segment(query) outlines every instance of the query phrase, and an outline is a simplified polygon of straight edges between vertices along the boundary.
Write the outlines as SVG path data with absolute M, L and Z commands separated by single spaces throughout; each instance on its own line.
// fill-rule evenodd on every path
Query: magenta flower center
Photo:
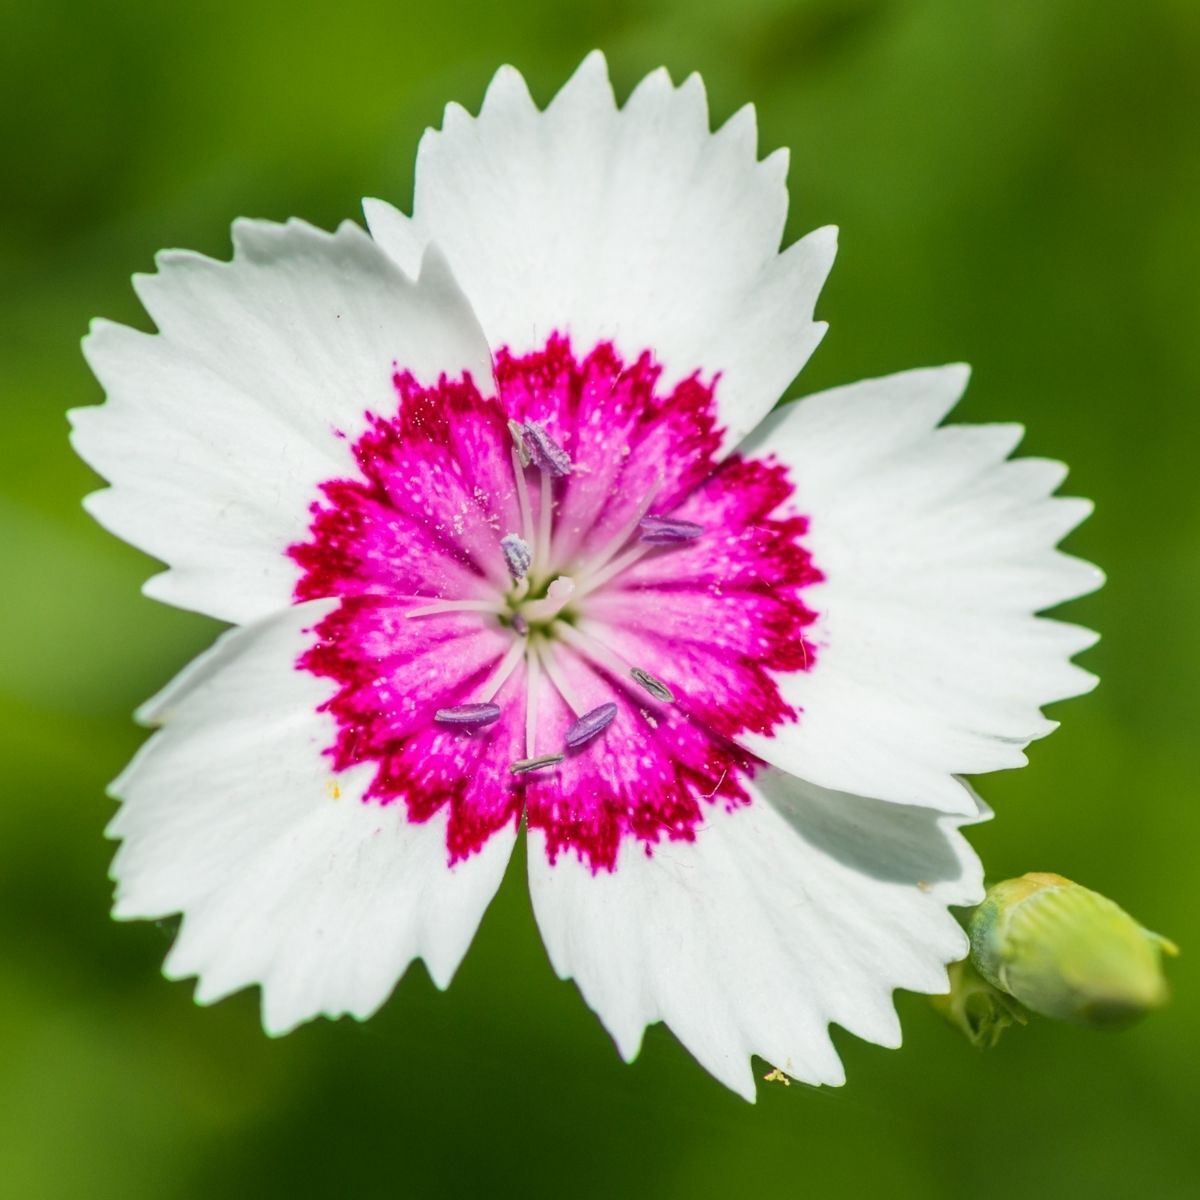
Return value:
M 623 840 L 640 843 L 648 854 L 664 839 L 692 839 L 710 804 L 733 809 L 750 802 L 743 782 L 757 764 L 735 741 L 745 730 L 764 735 L 800 716 L 781 699 L 775 676 L 813 667 L 803 589 L 821 578 L 803 544 L 807 520 L 788 509 L 793 486 L 777 461 L 717 456 L 721 439 L 715 420 L 714 386 L 694 376 L 660 394 L 661 371 L 648 352 L 627 365 L 607 343 L 577 360 L 567 339 L 553 335 L 543 350 L 520 357 L 498 353 L 495 395 L 483 395 L 469 376 L 424 387 L 398 367 L 392 376 L 399 405 L 392 414 L 368 414 L 368 427 L 353 447 L 359 474 L 323 484 L 307 541 L 288 550 L 302 569 L 296 599 L 339 597 L 342 603 L 316 627 L 298 666 L 337 683 L 327 705 L 339 732 L 328 753 L 335 772 L 369 761 L 375 767 L 367 801 L 404 805 L 408 819 L 420 823 L 445 810 L 450 863 L 469 855 L 524 812 L 530 828 L 544 831 L 549 856 L 571 850 L 595 870 L 614 869 Z

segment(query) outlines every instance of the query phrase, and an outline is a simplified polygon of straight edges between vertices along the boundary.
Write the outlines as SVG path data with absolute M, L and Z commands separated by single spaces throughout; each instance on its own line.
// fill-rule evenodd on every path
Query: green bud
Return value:
M 994 885 L 970 919 L 971 960 L 985 981 L 1020 1001 L 1029 1010 L 1050 1018 L 1105 1029 L 1123 1028 L 1165 1003 L 1169 995 L 1162 967 L 1162 954 L 1176 955 L 1178 950 L 1171 942 L 1143 928 L 1110 899 L 1059 876 L 1047 873 L 1032 873 Z

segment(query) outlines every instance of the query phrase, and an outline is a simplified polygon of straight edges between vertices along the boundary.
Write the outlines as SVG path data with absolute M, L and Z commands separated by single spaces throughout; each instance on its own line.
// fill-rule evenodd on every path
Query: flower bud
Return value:
M 1160 956 L 1179 953 L 1173 943 L 1143 928 L 1111 900 L 1056 874 L 1032 873 L 994 885 L 970 919 L 971 960 L 986 981 L 1012 996 L 1031 1011 L 1054 1019 L 1100 1028 L 1122 1028 L 1167 1002 L 1168 992 Z

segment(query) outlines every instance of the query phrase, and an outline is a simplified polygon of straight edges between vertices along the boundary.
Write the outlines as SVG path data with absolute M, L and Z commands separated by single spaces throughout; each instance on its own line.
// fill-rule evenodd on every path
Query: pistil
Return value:
M 570 602 L 576 590 L 575 580 L 570 576 L 562 575 L 551 582 L 544 598 L 525 602 L 520 611 L 527 621 L 535 623 L 544 623 L 552 621 Z

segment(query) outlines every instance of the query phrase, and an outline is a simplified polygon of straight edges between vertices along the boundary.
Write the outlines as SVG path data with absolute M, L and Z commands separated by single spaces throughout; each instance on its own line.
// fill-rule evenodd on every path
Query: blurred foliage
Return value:
M 1096 498 L 1097 512 L 1070 545 L 1109 570 L 1109 586 L 1063 612 L 1106 635 L 1085 661 L 1104 678 L 1096 694 L 1059 707 L 1064 729 L 1032 751 L 1029 769 L 980 782 L 1000 818 L 971 835 L 996 879 L 1037 868 L 1086 880 L 1190 948 L 1198 944 L 1196 890 L 1200 523 L 1195 477 L 1200 369 L 1200 7 L 1191 0 L 740 0 L 627 0 L 318 4 L 245 0 L 0 0 L 0 406 L 0 543 L 5 551 L 0 727 L 6 783 L 0 826 L 0 1193 L 15 1197 L 525 1195 L 715 1197 L 758 1191 L 788 1195 L 1176 1197 L 1193 1194 L 1200 1029 L 1195 955 L 1175 963 L 1172 1007 L 1115 1039 L 1041 1022 L 981 1058 L 916 997 L 901 997 L 907 1046 L 890 1052 L 839 1035 L 851 1083 L 836 1092 L 763 1084 L 756 1109 L 725 1093 L 658 1027 L 634 1067 L 624 1066 L 572 987 L 554 980 L 533 926 L 519 855 L 453 988 L 441 996 L 417 966 L 372 1023 L 316 1023 L 279 1042 L 262 1037 L 250 993 L 207 1010 L 157 974 L 171 930 L 109 921 L 104 789 L 140 741 L 128 713 L 214 636 L 213 623 L 142 600 L 137 588 L 153 564 L 92 526 L 78 504 L 97 480 L 67 451 L 64 409 L 101 398 L 77 347 L 93 314 L 145 325 L 126 280 L 163 245 L 226 254 L 231 217 L 301 215 L 327 226 L 356 213 L 360 195 L 410 196 L 415 141 L 448 99 L 476 105 L 495 65 L 512 60 L 544 101 L 591 46 L 606 49 L 621 94 L 653 66 L 704 73 L 717 120 L 754 99 L 764 148 L 793 147 L 791 236 L 831 220 L 842 226 L 840 259 L 820 307 L 832 330 L 803 379 L 807 390 L 906 366 L 966 358 L 976 372 L 961 418 L 1026 422 L 1025 451 L 1071 461 L 1069 490 Z

